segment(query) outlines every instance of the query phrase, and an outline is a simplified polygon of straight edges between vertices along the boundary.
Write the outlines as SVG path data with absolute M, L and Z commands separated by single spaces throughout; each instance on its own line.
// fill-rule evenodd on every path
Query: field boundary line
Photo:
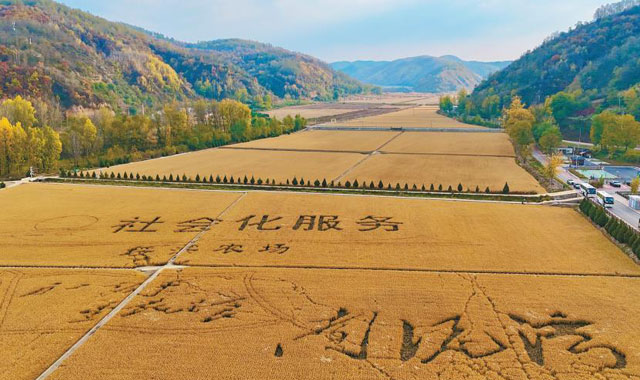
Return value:
M 67 350 L 36 379 L 43 380 L 47 378 L 60 367 L 60 365 L 85 343 L 102 327 L 105 325 L 123 309 L 139 294 L 151 283 L 166 269 L 170 269 L 174 267 L 173 262 L 183 253 L 189 249 L 205 234 L 214 226 L 215 221 L 210 224 L 209 228 L 200 232 L 188 242 L 176 253 L 171 257 L 165 265 L 159 267 L 136 288 L 128 295 L 113 309 L 99 321 L 74 344 Z M 244 193 L 227 206 L 215 219 L 219 219 L 228 211 L 245 197 L 248 193 Z
M 356 196 L 361 197 L 387 198 L 394 199 L 406 199 L 459 202 L 491 203 L 512 204 L 522 204 L 522 200 L 499 200 L 443 197 L 431 196 L 405 196 L 382 194 L 363 194 L 360 189 L 338 188 L 340 189 L 324 188 L 325 192 L 317 188 L 298 188 L 291 186 L 279 186 L 277 190 L 270 190 L 254 188 L 244 189 L 218 189 L 204 185 L 200 185 L 201 188 L 171 187 L 151 186 L 138 186 L 134 184 L 121 185 L 111 184 L 106 184 L 98 182 L 94 184 L 88 183 L 66 182 L 45 182 L 48 184 L 78 186 L 90 186 L 95 187 L 100 186 L 118 188 L 129 188 L 157 190 L 182 191 L 224 193 L 265 193 L 288 194 L 313 195 L 342 196 L 352 197 Z M 538 198 L 546 196 L 553 196 L 557 193 L 537 194 L 499 194 L 493 193 L 489 196 L 500 196 L 506 198 Z M 408 194 L 421 194 L 428 195 L 431 193 L 425 193 L 410 190 L 402 192 Z M 543 202 L 528 202 L 524 205 L 543 205 Z M 451 195 L 451 193 L 441 192 L 432 193 L 432 194 L 441 195 Z M 478 193 L 477 196 L 484 196 L 484 193 Z M 247 186 L 237 184 L 235 186 Z
M 640 274 L 593 273 L 547 272 L 500 271 L 482 270 L 431 269 L 409 268 L 358 267 L 322 266 L 294 265 L 260 265 L 238 264 L 191 264 L 186 268 L 190 268 L 245 269 L 280 269 L 303 270 L 339 270 L 343 271 L 402 272 L 428 273 L 439 274 L 476 274 L 497 275 L 520 276 L 549 277 L 559 277 L 604 278 L 617 278 L 640 279 Z
M 389 151 L 381 150 L 379 153 L 387 155 L 399 155 L 422 156 L 435 156 L 458 157 L 468 157 L 475 158 L 473 157 L 483 158 L 487 157 L 492 158 L 516 158 L 515 155 L 489 154 L 470 154 L 462 153 L 442 153 L 420 152 L 401 152 Z
M 224 147 L 220 147 L 221 150 L 235 150 L 240 151 L 244 150 L 251 151 L 280 152 L 311 153 L 347 154 L 371 154 L 377 151 L 379 154 L 394 155 L 425 156 L 467 157 L 475 158 L 474 157 L 484 158 L 486 157 L 493 158 L 516 158 L 515 154 L 489 154 L 482 153 L 478 154 L 472 153 L 465 153 L 421 152 L 403 152 L 388 150 L 384 150 L 383 147 L 390 143 L 394 139 L 392 139 L 376 150 L 342 150 L 320 149 L 276 148 L 248 147 L 236 147 L 232 146 Z
M 329 153 L 338 154 L 342 153 L 347 154 L 369 154 L 373 151 L 367 150 L 337 150 L 309 149 L 285 148 L 273 148 L 251 147 L 239 147 L 229 146 L 227 147 L 221 147 L 218 149 L 225 150 L 239 150 L 277 152 L 284 152 L 307 153 Z
M 433 132 L 469 133 L 505 133 L 503 129 L 483 127 L 476 128 L 438 127 L 433 128 L 427 127 L 390 127 L 378 126 L 380 127 L 372 126 L 352 126 L 354 127 L 345 126 L 315 125 L 317 126 L 307 127 L 313 130 L 338 131 L 385 131 L 408 132 L 424 132 L 428 133 Z
M 388 140 L 381 145 L 376 149 L 368 154 L 361 160 L 349 168 L 336 178 L 332 180 L 334 182 L 339 181 L 342 179 L 355 169 L 361 165 L 371 157 L 376 154 L 380 154 L 379 150 L 403 134 L 404 132 L 401 131 L 394 136 L 393 136 Z

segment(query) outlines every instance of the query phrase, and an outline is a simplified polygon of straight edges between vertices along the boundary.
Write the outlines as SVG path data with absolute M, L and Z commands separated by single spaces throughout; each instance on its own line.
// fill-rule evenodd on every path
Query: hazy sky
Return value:
M 260 41 L 316 56 L 326 61 L 366 59 L 392 59 L 420 55 L 440 55 L 453 54 L 465 59 L 490 60 L 514 59 L 540 44 L 543 39 L 555 31 L 564 31 L 579 21 L 590 21 L 596 8 L 614 0 L 106 0 L 61 0 L 67 5 L 85 10 L 113 21 L 123 21 L 185 41 L 209 40 L 223 38 L 242 38 Z

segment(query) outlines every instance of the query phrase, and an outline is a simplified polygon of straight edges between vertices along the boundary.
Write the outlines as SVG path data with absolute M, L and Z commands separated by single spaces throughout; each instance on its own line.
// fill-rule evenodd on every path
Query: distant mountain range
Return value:
M 456 91 L 463 88 L 470 90 L 476 87 L 479 83 L 490 75 L 508 66 L 511 61 L 493 62 L 466 61 L 454 56 L 433 57 L 429 56 L 420 56 L 389 61 L 356 61 L 352 62 L 344 61 L 332 63 L 330 67 L 365 83 L 383 87 L 388 91 L 422 92 L 438 93 Z

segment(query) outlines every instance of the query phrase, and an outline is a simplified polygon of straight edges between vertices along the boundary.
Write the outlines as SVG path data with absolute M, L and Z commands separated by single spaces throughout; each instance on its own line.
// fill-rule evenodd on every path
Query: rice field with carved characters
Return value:
M 640 267 L 574 209 L 549 206 L 329 194 L 241 191 L 205 191 L 68 184 L 28 184 L 1 191 L 0 238 L 0 350 L 4 358 L 0 379 L 85 379 L 88 373 L 95 379 L 185 378 L 263 379 L 296 378 L 328 379 L 640 379 L 640 330 L 636 323 L 640 302 L 634 292 L 640 284 Z

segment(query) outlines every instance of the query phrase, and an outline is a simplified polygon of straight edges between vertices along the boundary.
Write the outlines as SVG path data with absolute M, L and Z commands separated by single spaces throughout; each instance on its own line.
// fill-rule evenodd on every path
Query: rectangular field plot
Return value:
M 383 127 L 388 128 L 392 127 L 403 128 L 462 128 L 485 129 L 483 127 L 461 123 L 453 119 L 437 114 L 438 106 L 421 106 L 376 116 L 362 118 L 349 121 L 336 123 L 335 125 L 353 127 Z
M 187 265 L 264 266 L 393 269 L 497 272 L 556 273 L 640 274 L 640 268 L 574 210 L 544 206 L 531 206 L 349 196 L 263 193 L 249 193 L 225 215 L 224 219 L 199 240 L 197 249 L 179 256 L 177 263 Z
M 464 189 L 475 190 L 477 185 L 483 192 L 488 186 L 492 192 L 500 192 L 507 182 L 511 192 L 532 193 L 542 193 L 546 192 L 534 178 L 516 163 L 514 158 L 505 157 L 459 156 L 449 156 L 443 155 L 435 156 L 423 155 L 375 154 L 356 167 L 340 180 L 344 183 L 347 179 L 352 183 L 357 179 L 361 184 L 364 180 L 368 185 L 372 180 L 376 186 L 381 179 L 386 187 L 389 182 L 393 187 L 398 183 L 402 186 L 416 184 L 419 188 L 424 184 L 428 189 L 432 183 L 437 190 L 440 183 L 445 191 L 451 185 L 453 189 L 457 189 L 458 184 L 462 184 Z
M 231 193 L 208 193 L 150 189 L 48 184 L 29 184 L 1 191 L 0 198 L 2 209 L 0 216 L 0 266 L 71 266 L 94 267 L 132 267 L 162 264 L 182 248 L 203 229 L 208 227 L 223 210 L 242 195 Z
M 325 178 L 329 180 L 337 177 L 364 158 L 363 154 L 353 153 L 330 153 L 250 150 L 230 149 L 208 149 L 174 156 L 111 167 L 106 171 L 118 173 L 136 173 L 154 176 L 185 175 L 193 178 L 197 175 L 204 176 L 232 176 L 236 178 L 245 176 L 265 179 L 273 179 L 282 183 L 295 177 L 313 181 L 316 179 L 321 180 Z
M 186 373 L 191 378 L 247 379 L 394 379 L 500 379 L 504 380 L 635 379 L 640 378 L 640 329 L 636 323 L 640 300 L 637 296 L 638 279 L 535 276 L 436 274 L 395 272 L 283 269 L 186 269 L 182 271 L 166 271 L 51 375 L 53 379 L 85 379 L 90 372 L 92 379 L 183 379 Z
M 389 153 L 420 154 L 467 155 L 516 157 L 513 146 L 505 133 L 462 133 L 440 132 L 403 132 L 402 134 L 383 147 L 381 151 Z
M 138 272 L 131 271 L 55 270 L 26 269 L 22 270 L 0 270 L 0 354 L 3 358 L 0 362 L 0 379 L 35 379 L 113 308 L 144 280 L 145 276 Z
M 311 150 L 330 151 L 348 151 L 369 152 L 377 149 L 398 135 L 400 132 L 387 132 L 383 131 L 377 132 L 343 131 L 305 131 L 273 138 L 263 139 L 231 146 L 229 148 L 248 148 L 271 149 Z
M 365 107 L 351 106 L 347 106 L 337 107 L 340 105 L 336 105 L 333 109 L 328 105 L 311 105 L 307 106 L 302 106 L 286 107 L 269 111 L 267 113 L 270 117 L 274 117 L 281 120 L 287 116 L 295 117 L 297 114 L 307 119 L 315 119 L 317 118 L 334 116 L 354 112 Z

